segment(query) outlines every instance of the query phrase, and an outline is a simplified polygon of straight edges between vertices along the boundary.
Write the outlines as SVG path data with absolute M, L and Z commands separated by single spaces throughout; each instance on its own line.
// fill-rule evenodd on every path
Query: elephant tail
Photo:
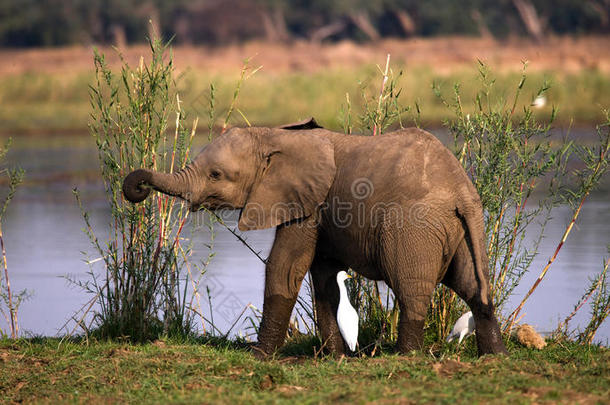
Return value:
M 484 221 L 480 202 L 475 203 L 473 202 L 457 208 L 458 213 L 465 223 L 470 241 L 471 252 L 475 269 L 475 275 L 478 280 L 481 293 L 481 300 L 484 306 L 488 304 L 489 289 L 488 274 L 488 261 L 485 249 L 486 242 Z

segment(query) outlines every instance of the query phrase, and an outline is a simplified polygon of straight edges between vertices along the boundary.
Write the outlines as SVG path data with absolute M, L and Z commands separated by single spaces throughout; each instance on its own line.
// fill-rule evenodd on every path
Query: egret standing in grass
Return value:
M 474 333 L 475 329 L 475 324 L 473 315 L 471 311 L 469 311 L 461 316 L 457 321 L 447 339 L 448 343 L 459 337 L 458 346 L 464 338 Z
M 357 344 L 359 320 L 357 312 L 352 306 L 349 301 L 345 284 L 345 280 L 352 277 L 344 271 L 340 271 L 337 275 L 337 282 L 340 292 L 340 298 L 337 313 L 337 321 L 340 332 L 344 340 L 351 351 L 355 351 Z

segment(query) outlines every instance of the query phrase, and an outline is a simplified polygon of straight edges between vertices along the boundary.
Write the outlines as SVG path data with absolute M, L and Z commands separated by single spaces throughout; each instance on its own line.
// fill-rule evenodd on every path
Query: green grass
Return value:
M 238 106 L 244 112 L 251 123 L 257 125 L 276 125 L 312 115 L 329 128 L 341 129 L 339 114 L 340 107 L 345 101 L 345 94 L 349 93 L 357 113 L 361 102 L 359 81 L 364 80 L 362 85 L 379 87 L 379 76 L 375 66 L 370 65 L 356 68 L 327 70 L 315 73 L 267 73 L 264 68 L 249 79 L 241 91 Z M 87 87 L 93 80 L 93 72 L 72 72 L 64 75 L 44 73 L 27 73 L 0 77 L 0 120 L 2 133 L 37 132 L 86 132 L 90 109 Z M 537 91 L 544 79 L 549 79 L 553 85 L 548 93 L 548 105 L 535 112 L 541 120 L 550 115 L 552 105 L 558 106 L 561 112 L 558 117 L 564 124 L 573 119 L 576 125 L 590 126 L 603 121 L 601 108 L 610 106 L 610 77 L 596 70 L 584 70 L 574 74 L 530 71 L 524 89 L 524 101 L 529 102 L 529 97 Z M 477 79 L 477 66 L 473 64 L 472 69 L 456 70 L 450 76 L 437 74 L 431 67 L 406 68 L 398 84 L 403 90 L 401 97 L 402 104 L 414 105 L 416 100 L 421 107 L 421 119 L 425 126 L 437 125 L 451 114 L 432 93 L 431 86 L 434 81 L 441 84 L 444 94 L 452 94 L 454 83 L 461 83 L 464 97 L 473 97 L 480 85 Z M 209 85 L 213 81 L 218 89 L 216 105 L 228 105 L 238 76 L 232 73 L 222 74 L 192 69 L 184 73 L 178 83 L 184 107 L 191 117 L 207 117 Z M 498 95 L 510 96 L 520 78 L 520 72 L 498 73 L 495 88 Z M 232 125 L 246 125 L 239 114 L 234 114 Z M 396 74 L 400 68 L 393 64 L 393 69 Z M 470 100 L 464 100 L 464 105 L 471 105 Z
M 75 402 L 218 403 L 327 403 L 331 402 L 362 403 L 373 401 L 419 403 L 431 402 L 438 403 L 530 403 L 543 401 L 572 403 L 579 401 L 602 403 L 610 394 L 610 350 L 593 346 L 551 343 L 542 352 L 511 346 L 511 357 L 496 357 L 472 358 L 468 348 L 459 361 L 455 354 L 437 358 L 429 354 L 415 353 L 409 356 L 386 354 L 372 358 L 317 358 L 313 356 L 281 357 L 265 362 L 256 361 L 248 350 L 234 343 L 219 344 L 162 342 L 140 345 L 103 342 L 90 343 L 60 342 L 55 339 L 0 341 L 0 389 L 6 402 Z M 472 337 L 467 344 L 473 346 Z

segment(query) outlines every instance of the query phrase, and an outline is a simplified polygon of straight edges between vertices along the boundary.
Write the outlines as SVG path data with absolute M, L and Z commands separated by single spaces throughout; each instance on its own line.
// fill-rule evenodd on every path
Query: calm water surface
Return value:
M 96 257 L 87 236 L 82 232 L 84 222 L 71 190 L 77 186 L 99 237 L 103 240 L 110 218 L 103 188 L 97 170 L 97 155 L 89 138 L 17 138 L 9 157 L 10 162 L 19 164 L 26 170 L 27 183 L 20 188 L 6 215 L 4 229 L 7 258 L 13 290 L 26 289 L 32 293 L 31 298 L 22 304 L 19 315 L 22 331 L 37 335 L 56 335 L 61 327 L 91 296 L 67 282 L 66 276 L 74 280 L 87 281 L 89 277 L 84 253 Z M 524 308 L 524 320 L 544 332 L 552 330 L 570 312 L 588 284 L 588 279 L 600 270 L 610 238 L 610 201 L 608 193 L 599 193 L 592 196 L 585 206 L 578 223 L 544 281 Z M 209 315 L 205 286 L 211 291 L 215 322 L 222 331 L 227 330 L 248 303 L 262 309 L 264 268 L 261 262 L 227 231 L 218 227 L 214 250 L 216 254 L 203 279 L 200 291 L 203 295 L 202 310 Z M 555 210 L 539 256 L 506 307 L 511 309 L 518 303 L 554 251 L 571 213 L 566 207 Z M 266 257 L 274 237 L 274 229 L 246 233 L 249 242 Z M 206 257 L 207 232 L 192 223 L 191 227 L 196 256 Z M 607 344 L 610 337 L 610 320 L 598 330 L 597 340 Z M 589 317 L 585 306 L 573 321 L 572 326 L 584 325 Z M 245 331 L 246 324 L 239 323 L 233 331 Z

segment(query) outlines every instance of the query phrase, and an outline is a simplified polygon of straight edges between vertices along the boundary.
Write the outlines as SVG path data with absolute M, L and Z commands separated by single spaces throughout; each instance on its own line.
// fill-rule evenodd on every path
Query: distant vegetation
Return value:
M 355 109 L 362 108 L 361 88 L 378 85 L 375 66 L 369 65 L 311 73 L 288 72 L 284 73 L 269 72 L 265 67 L 250 79 L 240 95 L 240 105 L 247 110 L 247 119 L 255 126 L 275 126 L 312 115 L 327 128 L 339 130 L 342 126 L 339 108 L 348 93 Z M 0 135 L 62 133 L 85 134 L 90 108 L 86 87 L 94 80 L 91 73 L 56 74 L 31 72 L 0 78 L 0 103 L 4 104 L 0 112 Z M 576 125 L 592 127 L 604 119 L 600 106 L 610 106 L 610 79 L 606 74 L 596 71 L 583 71 L 576 73 L 562 74 L 558 72 L 530 72 L 524 87 L 524 103 L 537 92 L 537 85 L 547 79 L 554 85 L 547 93 L 548 103 L 534 110 L 539 119 L 549 118 L 554 105 L 562 111 L 555 124 L 568 127 L 572 118 Z M 397 63 L 394 67 L 395 72 L 405 69 L 399 80 L 400 87 L 404 89 L 403 98 L 411 103 L 418 102 L 421 107 L 419 119 L 424 127 L 441 126 L 443 120 L 450 116 L 450 112 L 434 94 L 430 86 L 436 82 L 443 94 L 450 97 L 455 83 L 461 83 L 464 97 L 470 101 L 478 89 L 475 62 L 468 68 L 457 69 L 448 76 L 423 67 L 411 68 L 401 66 Z M 206 117 L 211 81 L 218 88 L 216 97 L 220 106 L 228 105 L 233 95 L 234 75 L 226 75 L 194 69 L 184 73 L 177 82 L 185 110 L 189 117 Z M 496 95 L 506 94 L 519 79 L 519 72 L 497 74 L 494 90 Z M 232 116 L 231 125 L 247 125 L 240 114 Z M 473 104 L 469 103 L 465 106 L 468 114 L 472 112 Z M 215 125 L 223 125 L 219 117 Z M 219 107 L 222 114 L 225 107 Z
M 175 34 L 175 44 L 228 44 L 250 39 L 265 39 L 273 41 L 289 41 L 299 38 L 314 41 L 335 40 L 348 38 L 361 41 L 374 40 L 384 37 L 398 37 L 452 35 L 480 36 L 500 38 L 524 34 L 540 42 L 549 34 L 610 33 L 610 0 L 464 0 L 459 2 L 450 0 L 344 0 L 340 1 L 322 0 L 81 0 L 0 0 L 0 46 L 10 47 L 53 46 L 96 43 L 122 45 L 144 41 L 152 25 L 165 39 Z

